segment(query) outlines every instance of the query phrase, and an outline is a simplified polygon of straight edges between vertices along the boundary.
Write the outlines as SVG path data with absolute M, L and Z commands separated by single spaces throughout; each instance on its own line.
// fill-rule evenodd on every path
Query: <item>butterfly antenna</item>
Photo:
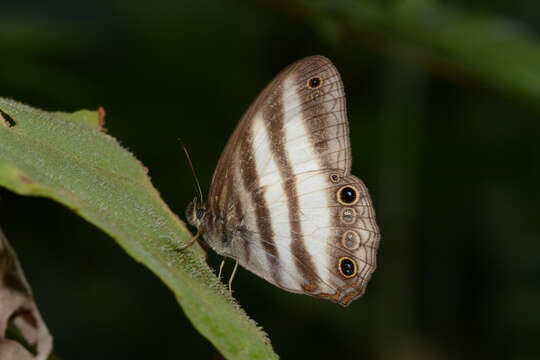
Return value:
M 196 186 L 199 196 L 201 202 L 203 202 L 203 196 L 199 181 L 197 177 L 188 151 L 187 148 L 181 139 L 179 137 L 179 141 L 182 147 L 187 159 L 192 172 L 192 173 Z

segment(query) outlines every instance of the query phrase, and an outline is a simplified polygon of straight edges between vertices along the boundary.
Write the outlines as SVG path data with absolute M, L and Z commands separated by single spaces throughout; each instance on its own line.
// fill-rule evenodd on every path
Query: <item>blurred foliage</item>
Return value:
M 451 5 L 425 0 L 381 1 L 352 1 L 348 0 L 324 1 L 293 0 L 281 2 L 283 9 L 317 30 L 321 36 L 332 42 L 337 42 L 346 37 L 351 37 L 379 50 L 410 62 L 416 62 L 450 78 L 464 78 L 470 81 L 479 81 L 506 96 L 515 100 L 526 103 L 540 113 L 540 48 L 532 30 L 523 24 L 479 10 L 471 11 Z
M 537 358 L 540 323 L 540 228 L 539 63 L 540 2 L 534 1 L 293 1 L 184 1 L 158 0 L 151 3 L 125 0 L 82 2 L 21 0 L 3 5 L 0 15 L 0 94 L 46 109 L 67 111 L 105 106 L 108 130 L 149 167 L 153 183 L 173 210 L 180 214 L 194 193 L 176 137 L 181 136 L 190 149 L 202 184 L 208 184 L 221 150 L 241 115 L 261 88 L 283 67 L 302 57 L 318 53 L 329 57 L 341 71 L 347 93 L 355 174 L 364 179 L 372 194 L 383 236 L 377 269 L 364 297 L 346 309 L 324 301 L 287 293 L 241 269 L 234 280 L 235 297 L 269 334 L 277 353 L 284 358 L 467 359 Z M 196 333 L 179 310 L 171 293 L 144 268 L 132 262 L 108 237 L 64 208 L 44 199 L 22 198 L 3 190 L 0 194 L 0 217 L 5 232 L 16 249 L 46 321 L 55 337 L 56 352 L 64 358 L 143 358 L 214 358 L 214 348 Z M 221 260 L 209 252 L 209 263 L 216 264 Z M 178 166 L 169 166 L 176 157 Z
M 209 267 L 205 263 L 205 254 L 198 244 L 193 244 L 180 253 L 179 249 L 189 244 L 191 237 L 184 224 L 170 211 L 150 182 L 147 171 L 135 157 L 120 146 L 114 138 L 104 133 L 104 111 L 80 111 L 73 113 L 48 113 L 17 102 L 0 98 L 0 112 L 2 123 L 0 130 L 0 185 L 19 194 L 49 197 L 67 206 L 75 212 L 110 235 L 136 260 L 142 263 L 158 276 L 173 292 L 182 308 L 195 327 L 229 359 L 265 359 L 276 358 L 266 334 L 248 317 Z M 19 300 L 8 286 L 4 291 L 13 297 L 12 304 Z M 52 341 L 49 335 L 46 339 L 50 351 Z M 3 301 L 3 305 L 10 304 L 7 297 Z M 9 121 L 8 126 L 4 126 L 4 121 Z M 4 314 L 7 320 L 11 314 Z

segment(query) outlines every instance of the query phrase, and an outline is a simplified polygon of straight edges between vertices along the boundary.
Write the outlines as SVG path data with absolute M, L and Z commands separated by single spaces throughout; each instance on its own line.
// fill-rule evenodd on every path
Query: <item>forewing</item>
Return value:
M 299 130 L 288 145 L 299 151 L 307 145 L 307 139 L 317 150 L 308 154 L 312 157 L 301 159 L 306 163 L 320 160 L 323 164 L 323 168 L 342 170 L 347 175 L 350 171 L 351 161 L 348 124 L 346 114 L 345 94 L 339 73 L 333 64 L 327 58 L 320 56 L 312 56 L 298 61 L 285 69 L 270 82 L 246 111 L 226 145 L 219 160 L 212 179 L 209 199 L 214 202 L 226 186 L 226 182 L 231 180 L 233 168 L 242 164 L 241 152 L 259 149 L 267 135 L 262 132 L 253 135 L 253 126 L 258 121 L 271 132 L 288 124 L 289 131 Z M 317 89 L 307 88 L 308 81 L 316 76 L 323 81 Z M 272 157 L 268 152 L 265 157 L 259 158 L 261 168 L 266 168 Z M 280 136 L 284 131 L 276 131 L 272 137 L 281 142 Z M 257 184 L 253 181 L 247 188 L 251 188 Z M 250 140 L 251 144 L 246 144 L 246 139 Z M 273 171 L 269 165 L 267 171 Z M 303 136 L 307 131 L 307 138 Z

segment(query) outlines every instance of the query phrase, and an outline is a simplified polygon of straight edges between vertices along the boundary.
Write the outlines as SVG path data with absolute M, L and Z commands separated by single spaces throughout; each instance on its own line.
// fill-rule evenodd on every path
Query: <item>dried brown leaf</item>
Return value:
M 30 359 L 43 360 L 47 359 L 52 349 L 52 337 L 38 310 L 30 287 L 26 280 L 15 252 L 0 228 L 0 360 L 12 360 Z M 6 338 L 6 332 L 9 322 L 17 329 L 26 342 L 35 350 L 35 354 L 13 339 Z

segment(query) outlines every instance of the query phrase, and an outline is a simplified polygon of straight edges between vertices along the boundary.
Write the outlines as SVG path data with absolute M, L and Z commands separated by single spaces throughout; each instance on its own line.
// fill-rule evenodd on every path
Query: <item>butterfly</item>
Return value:
M 351 153 L 344 90 L 339 73 L 329 59 L 321 56 L 312 56 L 297 61 L 278 74 L 265 88 L 247 110 L 228 141 L 219 160 L 212 179 L 207 202 L 196 197 L 186 208 L 186 216 L 190 224 L 197 228 L 211 248 L 223 256 L 235 259 L 240 265 L 262 278 L 285 290 L 327 299 L 345 306 L 363 294 L 376 265 L 376 255 L 380 236 L 371 199 L 365 184 L 351 173 Z

